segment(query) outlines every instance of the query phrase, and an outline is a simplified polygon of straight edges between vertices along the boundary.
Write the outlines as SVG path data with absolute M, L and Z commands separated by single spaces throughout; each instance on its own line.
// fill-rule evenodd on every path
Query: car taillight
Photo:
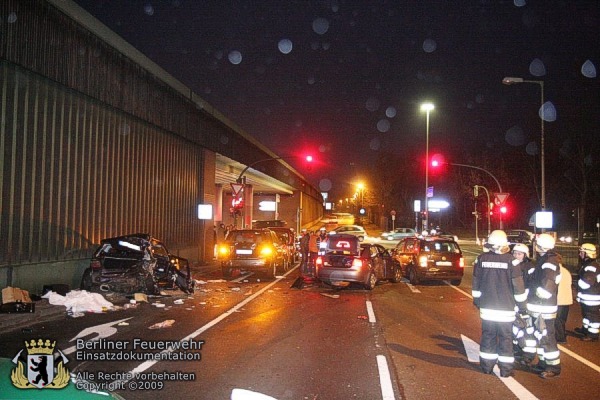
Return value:
M 317 266 L 321 266 L 323 265 L 323 261 L 322 257 L 317 257 L 315 261 L 315 263 Z
M 218 254 L 221 256 L 227 256 L 229 253 L 229 246 L 225 245 L 220 245 L 218 248 Z
M 91 262 L 90 266 L 92 270 L 102 269 L 100 261 L 96 260 L 92 261 Z
M 269 256 L 273 254 L 274 250 L 273 248 L 269 246 L 266 246 L 261 248 L 260 253 L 263 256 Z
M 419 266 L 422 267 L 427 267 L 428 265 L 428 257 L 426 256 L 420 256 L 419 259 Z
M 464 258 L 462 257 L 460 257 L 459 266 L 460 268 L 464 268 Z
M 355 258 L 352 262 L 352 268 L 362 268 L 363 264 L 363 263 L 362 259 Z

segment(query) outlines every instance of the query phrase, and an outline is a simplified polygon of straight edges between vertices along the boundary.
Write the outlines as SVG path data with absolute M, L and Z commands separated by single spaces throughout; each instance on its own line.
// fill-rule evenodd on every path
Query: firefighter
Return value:
M 579 255 L 582 260 L 582 265 L 579 274 L 577 300 L 581 305 L 583 321 L 583 328 L 576 328 L 575 331 L 583 335 L 581 340 L 586 341 L 598 341 L 600 330 L 600 265 L 596 259 L 597 253 L 595 245 L 588 243 L 583 243 L 579 250 Z
M 480 365 L 483 372 L 490 375 L 497 363 L 502 377 L 509 377 L 514 375 L 513 369 L 515 360 L 513 355 L 512 326 L 516 316 L 516 309 L 525 314 L 526 310 L 525 302 L 526 296 L 523 276 L 516 260 L 510 253 L 506 233 L 501 230 L 494 230 L 489 236 L 482 253 L 475 260 L 473 272 L 472 294 L 475 306 L 479 309 L 482 326 L 482 331 L 480 349 Z
M 526 312 L 518 316 L 512 328 L 513 332 L 513 349 L 516 360 L 522 359 L 523 355 L 523 349 L 529 346 L 529 351 L 535 352 L 535 338 L 533 335 L 534 330 L 529 316 Z M 527 245 L 520 243 L 514 245 L 512 251 L 513 255 L 518 262 L 518 267 L 523 278 L 524 279 L 525 287 L 527 286 L 526 279 L 529 269 L 533 267 L 533 265 L 529 256 L 529 249 Z
M 541 233 L 536 240 L 535 248 L 540 257 L 536 260 L 535 267 L 529 270 L 527 281 L 528 285 L 527 311 L 533 319 L 537 341 L 537 349 L 538 363 L 533 365 L 535 354 L 526 353 L 525 363 L 542 378 L 546 379 L 558 377 L 561 371 L 560 358 L 560 353 L 557 346 L 555 331 L 555 320 L 557 316 L 557 306 L 558 286 L 561 279 L 560 265 L 562 261 L 561 255 L 554 251 L 555 243 L 554 237 L 546 233 Z

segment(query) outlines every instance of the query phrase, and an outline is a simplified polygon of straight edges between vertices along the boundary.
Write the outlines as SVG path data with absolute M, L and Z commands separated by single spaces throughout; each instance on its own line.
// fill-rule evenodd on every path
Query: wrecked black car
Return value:
M 162 242 L 150 235 L 137 233 L 113 238 L 103 239 L 100 246 L 95 252 L 91 260 L 90 265 L 84 272 L 81 283 L 81 289 L 94 292 L 106 292 L 159 294 L 162 289 L 180 289 L 187 293 L 194 293 L 194 281 L 191 276 L 190 267 L 187 259 L 170 254 Z

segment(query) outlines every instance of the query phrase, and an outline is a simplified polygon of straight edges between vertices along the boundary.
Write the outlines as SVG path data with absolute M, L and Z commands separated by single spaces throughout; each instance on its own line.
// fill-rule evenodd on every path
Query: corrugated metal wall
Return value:
M 197 246 L 200 235 L 200 225 L 196 216 L 196 207 L 200 198 L 199 180 L 202 169 L 202 152 L 200 147 L 145 122 L 6 62 L 2 62 L 0 69 L 0 135 L 0 238 L 0 265 L 10 265 L 87 257 L 101 238 L 136 232 L 148 232 L 177 247 Z

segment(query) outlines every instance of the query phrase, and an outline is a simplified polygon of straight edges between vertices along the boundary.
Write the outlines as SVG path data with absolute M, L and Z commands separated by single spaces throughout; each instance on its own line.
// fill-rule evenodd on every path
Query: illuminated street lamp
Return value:
M 357 188 L 359 192 L 360 196 L 360 206 L 363 207 L 364 203 L 363 205 L 364 195 L 365 186 L 362 182 L 357 184 Z
M 429 163 L 429 122 L 430 112 L 434 109 L 434 105 L 431 103 L 423 103 L 421 106 L 421 111 L 426 111 L 426 159 L 425 182 L 425 215 L 423 219 L 423 229 L 426 230 L 428 225 L 428 197 L 428 185 Z
M 505 77 L 502 81 L 502 83 L 508 85 L 520 83 L 530 83 L 539 84 L 541 89 L 541 106 L 540 110 L 541 126 L 540 155 L 541 169 L 541 207 L 543 212 L 546 208 L 545 193 L 545 160 L 544 137 L 544 81 L 534 80 L 524 80 L 523 78 L 515 77 Z

